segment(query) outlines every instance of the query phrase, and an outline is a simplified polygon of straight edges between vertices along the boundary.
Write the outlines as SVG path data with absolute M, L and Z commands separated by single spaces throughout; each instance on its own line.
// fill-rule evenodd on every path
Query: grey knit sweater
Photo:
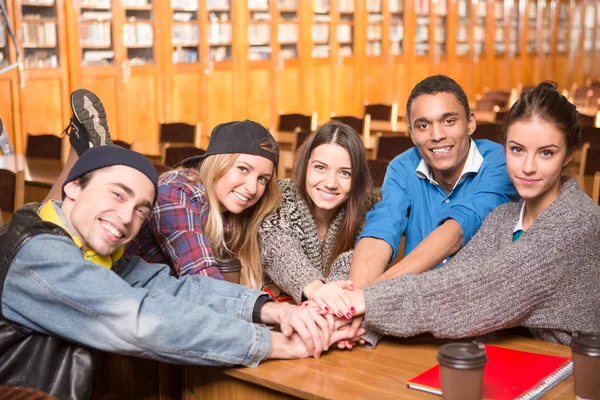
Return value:
M 297 303 L 301 300 L 303 288 L 310 282 L 320 279 L 327 282 L 347 279 L 352 256 L 351 250 L 341 254 L 333 263 L 328 276 L 325 276 L 327 264 L 332 252 L 335 238 L 345 215 L 345 206 L 341 207 L 334 217 L 322 245 L 318 238 L 316 222 L 307 204 L 299 194 L 295 182 L 288 180 L 279 180 L 279 184 L 282 194 L 282 205 L 275 213 L 264 220 L 260 228 L 261 250 L 261 260 L 265 274 L 265 282 L 273 281 L 279 288 L 293 297 Z
M 486 218 L 481 228 L 465 247 L 445 267 L 420 274 L 409 274 L 368 286 L 365 290 L 366 313 L 365 320 L 367 327 L 381 333 L 404 337 L 431 331 L 436 337 L 453 338 L 472 336 L 514 326 L 524 326 L 530 329 L 534 337 L 552 342 L 569 344 L 571 332 L 600 332 L 600 207 L 581 191 L 577 183 L 572 178 L 565 178 L 560 196 L 546 208 L 516 242 L 512 242 L 512 233 L 519 217 L 522 202 L 501 205 Z

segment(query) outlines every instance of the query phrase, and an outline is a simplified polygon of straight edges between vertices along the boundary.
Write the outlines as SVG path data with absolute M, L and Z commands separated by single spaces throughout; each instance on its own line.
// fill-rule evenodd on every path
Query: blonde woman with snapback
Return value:
M 232 258 L 238 258 L 242 264 L 241 284 L 260 290 L 262 286 L 262 269 L 260 261 L 258 230 L 260 224 L 280 203 L 280 192 L 274 177 L 279 157 L 279 147 L 269 132 L 257 122 L 246 120 L 220 124 L 213 129 L 206 154 L 183 160 L 183 168 L 167 172 L 160 177 L 156 205 L 138 235 L 127 247 L 126 256 L 138 255 L 150 262 L 169 264 L 175 276 L 201 274 L 223 280 L 218 265 Z

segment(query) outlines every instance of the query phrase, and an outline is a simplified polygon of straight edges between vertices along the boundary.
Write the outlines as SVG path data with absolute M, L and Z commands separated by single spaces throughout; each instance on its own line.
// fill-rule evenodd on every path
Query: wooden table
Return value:
M 199 367 L 185 367 L 186 386 L 183 397 L 188 400 L 220 398 L 273 399 L 305 398 L 312 399 L 423 399 L 440 400 L 441 397 L 412 389 L 408 389 L 405 382 L 437 364 L 436 357 L 439 346 L 446 342 L 427 336 L 406 339 L 386 339 L 373 350 L 357 348 L 351 351 L 333 350 L 316 359 L 266 361 L 257 368 L 214 369 Z M 494 334 L 483 337 L 483 342 L 514 349 L 553 355 L 570 357 L 571 352 L 569 347 L 512 335 Z M 575 399 L 572 375 L 549 392 L 544 399 Z
M 0 168 L 4 169 L 8 169 L 15 172 L 24 170 L 25 188 L 25 203 L 34 202 L 40 202 L 44 200 L 56 180 L 62 171 L 63 166 L 60 160 L 29 157 L 19 155 L 4 155 L 0 157 Z

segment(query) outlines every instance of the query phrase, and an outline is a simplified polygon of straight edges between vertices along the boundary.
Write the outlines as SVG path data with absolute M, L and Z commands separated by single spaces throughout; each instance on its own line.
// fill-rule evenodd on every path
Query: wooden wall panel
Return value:
M 429 58 L 420 57 L 415 59 L 410 69 L 411 73 L 410 82 L 410 88 L 414 87 L 417 83 L 431 75 L 430 72 L 430 62 Z
M 277 71 L 276 98 L 276 107 L 277 111 L 283 111 L 283 113 L 308 113 L 313 112 L 310 110 L 303 110 L 300 102 L 301 96 L 306 95 L 305 88 L 301 88 L 300 70 L 296 67 L 286 67 Z
M 14 114 L 15 109 L 13 101 L 13 95 L 15 90 L 17 90 L 15 81 L 8 79 L 3 79 L 0 74 L 0 99 L 4 99 L 0 103 L 0 116 L 4 124 L 4 128 L 7 133 L 15 152 L 17 151 L 16 138 L 17 128 L 16 123 L 19 116 Z
M 313 103 L 313 108 L 318 114 L 319 121 L 328 121 L 332 110 L 332 92 L 330 83 L 332 78 L 330 65 L 326 64 L 324 65 L 314 65 L 311 70 L 312 88 L 311 93 L 313 97 L 309 100 Z
M 199 72 L 191 72 L 187 73 L 178 73 L 172 75 L 171 80 L 170 93 L 168 93 L 168 110 L 166 110 L 166 115 L 165 122 L 183 122 L 194 125 L 198 123 L 201 119 L 201 95 L 199 90 L 202 77 Z
M 404 115 L 405 106 L 409 95 L 414 85 L 410 81 L 406 64 L 402 63 L 389 65 L 390 75 L 390 80 L 381 80 L 379 84 L 383 86 L 388 86 L 386 82 L 389 82 L 388 92 L 385 102 L 390 103 L 394 101 L 398 101 L 399 115 Z
M 360 116 L 362 113 L 360 105 L 363 99 L 359 99 L 357 95 L 359 90 L 360 78 L 356 74 L 356 68 L 352 65 L 340 65 L 334 69 L 334 75 L 333 79 L 334 85 L 333 92 L 334 96 L 333 107 L 333 111 L 338 115 L 351 115 Z
M 569 60 L 568 55 L 564 54 L 557 54 L 554 59 L 553 80 L 559 84 L 559 88 L 570 88 L 571 83 L 569 73 Z
M 149 75 L 138 73 L 131 76 L 125 86 L 125 97 L 127 101 L 124 125 L 126 128 L 123 132 L 119 132 L 119 138 L 127 142 L 140 141 L 158 141 L 158 135 L 159 116 L 158 109 L 163 105 L 158 103 L 158 78 L 154 75 Z
M 252 68 L 247 72 L 248 80 L 246 84 L 247 89 L 246 93 L 238 93 L 238 95 L 246 97 L 247 101 L 246 113 L 238 118 L 241 119 L 249 119 L 259 123 L 268 128 L 270 124 L 271 94 L 271 75 L 269 69 L 259 68 Z
M 90 90 L 100 98 L 105 109 L 108 127 L 113 139 L 124 139 L 120 137 L 120 133 L 118 129 L 119 107 L 117 102 L 118 98 L 118 85 L 121 83 L 113 76 L 99 76 L 84 77 L 81 80 L 81 87 Z
M 508 84 L 503 88 L 506 90 L 511 90 L 511 88 L 515 88 L 518 84 L 522 82 L 522 66 L 523 64 L 521 56 L 516 56 L 509 62 L 508 67 Z
M 392 90 L 394 87 L 394 82 L 393 69 L 387 64 L 367 62 L 365 67 L 362 81 L 363 85 L 363 100 L 367 100 L 370 104 L 381 103 L 391 103 Z
M 70 108 L 66 112 L 65 107 L 69 107 L 69 99 L 63 97 L 63 81 L 59 78 L 45 78 L 41 79 L 29 78 L 21 94 L 22 126 L 23 138 L 27 132 L 38 134 L 47 133 L 58 134 L 62 132 L 66 126 L 68 122 L 62 119 L 63 113 L 70 114 Z
M 206 90 L 207 94 L 206 101 L 206 116 L 207 126 L 202 128 L 204 132 L 210 132 L 217 125 L 221 123 L 234 120 L 233 109 L 233 75 L 231 70 L 214 70 L 208 77 L 206 81 Z

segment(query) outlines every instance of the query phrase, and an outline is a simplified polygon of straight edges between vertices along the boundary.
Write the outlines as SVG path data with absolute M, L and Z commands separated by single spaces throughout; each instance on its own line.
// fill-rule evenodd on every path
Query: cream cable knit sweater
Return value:
M 573 179 L 565 178 L 560 195 L 534 222 L 516 242 L 512 242 L 512 234 L 523 202 L 502 204 L 488 216 L 478 232 L 465 247 L 442 268 L 420 274 L 409 274 L 368 286 L 365 290 L 366 313 L 365 320 L 367 327 L 383 334 L 405 337 L 431 331 L 436 337 L 454 338 L 478 335 L 513 326 L 524 326 L 530 329 L 534 337 L 552 342 L 569 344 L 571 332 L 600 332 L 600 207 L 584 194 Z
M 333 263 L 329 275 L 325 276 L 326 266 L 332 252 L 335 238 L 345 215 L 345 207 L 341 207 L 332 221 L 322 246 L 318 239 L 316 222 L 307 204 L 298 193 L 296 183 L 290 180 L 279 180 L 279 184 L 282 192 L 282 205 L 276 212 L 263 221 L 260 229 L 261 241 L 261 259 L 266 277 L 265 282 L 273 281 L 279 288 L 293 297 L 296 302 L 300 302 L 303 289 L 307 284 L 315 280 L 320 279 L 327 282 L 347 279 L 352 256 L 351 250 L 341 254 Z

